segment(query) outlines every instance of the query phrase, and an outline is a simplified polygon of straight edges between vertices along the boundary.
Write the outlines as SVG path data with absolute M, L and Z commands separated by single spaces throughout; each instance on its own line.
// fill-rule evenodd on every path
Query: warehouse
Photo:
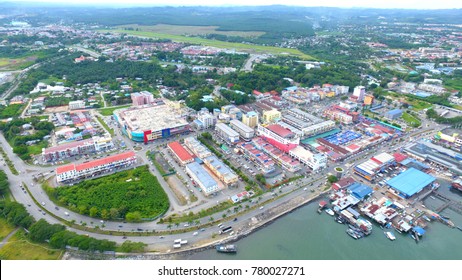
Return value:
M 420 171 L 414 168 L 410 168 L 399 175 L 391 179 L 386 182 L 390 187 L 396 191 L 405 198 L 409 198 L 418 193 L 431 184 L 435 181 L 434 177 L 430 175 Z

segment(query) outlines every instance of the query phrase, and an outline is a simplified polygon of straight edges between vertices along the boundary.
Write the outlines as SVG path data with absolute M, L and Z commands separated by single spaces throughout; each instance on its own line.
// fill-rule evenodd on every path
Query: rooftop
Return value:
M 205 170 L 203 166 L 196 162 L 193 162 L 186 165 L 186 167 L 193 173 L 194 173 L 200 182 L 205 188 L 207 190 L 213 189 L 217 184 L 217 183 L 209 173 Z
M 126 152 L 119 154 L 113 155 L 100 159 L 76 165 L 74 164 L 58 167 L 56 170 L 56 174 L 59 174 L 73 170 L 80 171 L 112 163 L 131 158 L 136 157 L 135 153 L 132 151 L 128 151 L 130 152 Z
M 178 142 L 175 141 L 175 142 L 168 143 L 169 148 L 174 152 L 181 161 L 186 162 L 184 161 L 189 161 L 193 159 L 192 155 Z
M 268 125 L 266 128 L 280 136 L 284 138 L 289 138 L 295 135 L 294 134 L 294 133 L 278 124 L 274 124 L 272 125 Z
M 420 171 L 414 168 L 410 168 L 397 176 L 387 181 L 387 184 L 394 189 L 405 195 L 409 197 L 419 192 L 424 188 L 436 180 L 434 177 L 430 175 Z

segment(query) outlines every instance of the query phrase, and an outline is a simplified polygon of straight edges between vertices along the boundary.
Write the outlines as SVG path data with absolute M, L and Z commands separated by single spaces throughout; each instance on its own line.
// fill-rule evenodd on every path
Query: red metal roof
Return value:
M 56 168 L 56 174 L 61 174 L 67 172 L 68 172 L 75 169 L 75 164 L 68 164 L 70 165 L 61 166 Z
M 75 166 L 75 170 L 79 171 L 92 168 L 103 165 L 127 159 L 133 157 L 135 157 L 135 153 L 132 151 L 128 151 L 130 152 L 125 152 L 123 153 L 110 156 L 100 159 L 88 162 L 89 163 L 83 163 Z
M 409 156 L 399 153 L 394 153 L 393 155 L 396 161 L 399 162 L 400 162 L 407 158 Z
M 280 125 L 276 124 L 275 124 L 265 127 L 268 129 L 282 137 L 285 138 L 293 135 L 293 132 L 285 128 Z
M 193 160 L 193 158 L 191 154 L 178 142 L 175 141 L 168 144 L 168 146 L 176 155 L 181 161 L 186 162 L 192 160 Z

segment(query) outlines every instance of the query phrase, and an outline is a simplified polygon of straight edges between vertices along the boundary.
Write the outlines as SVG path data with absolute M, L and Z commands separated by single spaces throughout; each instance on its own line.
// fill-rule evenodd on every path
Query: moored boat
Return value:
M 392 241 L 394 241 L 396 239 L 395 235 L 391 232 L 384 232 L 385 236 Z
M 335 215 L 334 211 L 332 209 L 328 208 L 324 211 L 328 214 L 328 215 L 333 216 Z
M 222 244 L 218 244 L 220 245 L 216 245 L 216 251 L 222 253 L 237 253 L 237 247 L 233 244 L 224 245 Z

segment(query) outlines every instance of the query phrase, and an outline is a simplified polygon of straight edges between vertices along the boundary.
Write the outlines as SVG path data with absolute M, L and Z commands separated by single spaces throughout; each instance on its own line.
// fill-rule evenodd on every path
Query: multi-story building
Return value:
M 358 86 L 354 88 L 354 91 L 351 97 L 352 100 L 359 103 L 363 101 L 366 94 L 366 90 L 364 86 Z
M 201 110 L 198 114 L 198 115 L 195 121 L 194 122 L 199 129 L 207 129 L 214 126 L 215 125 L 217 121 L 216 117 L 208 112 L 208 110 Z
M 88 178 L 108 172 L 123 168 L 135 164 L 137 159 L 135 153 L 132 151 L 114 155 L 104 158 L 80 164 L 71 164 L 63 166 L 56 168 L 56 178 L 58 183 L 64 182 L 70 182 L 83 179 Z
M 173 155 L 175 155 L 175 156 L 177 160 L 181 165 L 185 165 L 194 161 L 194 159 L 190 153 L 178 142 L 174 141 L 176 142 L 172 142 L 167 145 Z
M 266 141 L 275 146 L 282 151 L 287 152 L 292 149 L 299 145 L 300 139 L 296 134 L 278 124 L 273 124 L 275 125 L 270 125 L 266 126 L 258 125 L 257 133 Z
M 374 98 L 374 96 L 372 95 L 366 95 L 364 99 L 364 105 L 372 105 Z
M 214 154 L 210 156 L 203 159 L 205 165 L 227 186 L 232 186 L 236 184 L 238 180 L 238 178 L 237 174 L 233 171 L 217 157 Z
M 73 156 L 77 156 L 85 154 L 89 154 L 97 152 L 104 151 L 110 149 L 114 147 L 111 137 L 99 137 L 95 136 L 90 139 L 82 140 L 64 144 L 48 148 L 42 149 L 42 154 L 43 160 L 48 162 L 62 160 Z
M 206 196 L 218 191 L 219 189 L 218 183 L 213 178 L 205 169 L 203 166 L 196 162 L 193 162 L 186 165 L 186 172 L 190 177 L 193 181 L 193 182 L 199 186 Z
M 250 141 L 255 135 L 255 130 L 250 127 L 246 125 L 242 122 L 238 120 L 231 120 L 230 123 L 231 128 L 238 132 L 242 139 L 243 139 L 246 141 Z
M 150 104 L 154 102 L 154 98 L 153 94 L 147 91 L 143 91 L 141 92 L 136 92 L 131 94 L 132 104 L 134 106 L 138 106 Z
M 78 101 L 70 101 L 68 105 L 69 106 L 69 110 L 73 110 L 84 109 L 85 107 L 85 101 L 81 100 L 76 100 Z
M 320 153 L 315 154 L 308 150 L 300 146 L 297 147 L 289 151 L 290 156 L 291 156 L 299 161 L 304 164 L 308 166 L 314 171 L 316 171 L 327 166 L 327 158 L 324 154 L 320 154 Z
M 252 128 L 255 128 L 258 124 L 259 120 L 258 115 L 255 111 L 251 111 L 249 112 L 248 112 L 242 116 L 242 122 L 246 125 Z
M 203 145 L 195 138 L 191 137 L 187 137 L 189 138 L 185 138 L 184 141 L 185 146 L 199 158 L 202 159 L 211 155 L 212 154 L 210 150 L 209 150 Z
M 275 170 L 275 164 L 273 160 L 260 150 L 255 147 L 253 143 L 249 143 L 245 142 L 239 145 L 239 147 L 245 156 L 254 162 L 256 162 L 261 170 L 265 173 L 269 173 Z
M 185 133 L 190 131 L 190 129 L 183 113 L 178 103 L 165 100 L 155 100 L 156 104 L 152 104 L 129 108 L 116 110 L 114 112 L 114 118 L 119 124 L 122 129 L 123 133 L 127 135 L 130 139 L 136 142 L 142 142 L 146 143 L 161 138 L 166 138 L 176 134 Z
M 272 110 L 267 110 L 263 111 L 262 118 L 264 123 L 267 124 L 273 123 L 281 119 L 281 112 L 275 109 L 270 109 Z
M 223 123 L 218 123 L 215 128 L 215 129 L 218 134 L 222 139 L 230 144 L 234 144 L 238 142 L 239 140 L 239 133 L 234 130 L 227 125 Z

